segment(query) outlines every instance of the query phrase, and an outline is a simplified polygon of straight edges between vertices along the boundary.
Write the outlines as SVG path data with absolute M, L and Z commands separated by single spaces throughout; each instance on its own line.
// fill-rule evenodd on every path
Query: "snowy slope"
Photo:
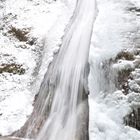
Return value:
M 0 135 L 6 135 L 10 134 L 14 131 L 19 129 L 25 122 L 32 111 L 33 107 L 34 97 L 37 93 L 42 79 L 47 69 L 47 67 L 53 58 L 53 53 L 55 53 L 59 48 L 65 28 L 71 16 L 74 5 L 74 1 L 68 2 L 63 1 L 31 0 L 33 1 L 25 0 L 20 1 L 18 0 L 7 0 L 0 3 L 0 21 L 1 19 L 0 28 L 0 72 Z

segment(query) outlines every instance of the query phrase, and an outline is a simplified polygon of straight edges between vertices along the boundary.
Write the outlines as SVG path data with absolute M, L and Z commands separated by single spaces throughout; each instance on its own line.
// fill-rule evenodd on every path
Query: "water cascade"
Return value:
M 96 15 L 96 5 L 95 0 L 77 0 L 77 5 L 70 23 L 67 28 L 65 36 L 64 36 L 62 45 L 59 52 L 55 56 L 53 61 L 50 65 L 46 74 L 45 75 L 44 80 L 41 86 L 39 91 L 38 98 L 35 104 L 35 108 L 31 116 L 28 121 L 25 125 L 20 133 L 20 136 L 26 134 L 26 137 L 32 137 L 36 135 L 39 130 L 39 135 L 37 136 L 37 140 L 88 140 L 88 113 L 89 115 L 88 108 L 88 92 L 87 79 L 89 70 L 88 63 L 89 49 L 92 33 L 94 23 Z

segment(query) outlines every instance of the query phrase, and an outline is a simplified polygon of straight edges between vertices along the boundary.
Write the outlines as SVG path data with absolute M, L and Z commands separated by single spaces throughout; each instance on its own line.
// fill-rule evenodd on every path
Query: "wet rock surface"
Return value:
M 133 37 L 132 46 L 126 47 L 125 48 L 125 49 L 118 53 L 113 62 L 119 66 L 117 70 L 116 85 L 117 89 L 121 90 L 123 93 L 128 98 L 128 102 L 130 105 L 131 110 L 128 115 L 127 114 L 124 118 L 124 124 L 131 127 L 135 128 L 138 130 L 140 130 L 140 40 L 139 42 L 140 33 L 139 24 L 140 18 L 138 15 L 140 11 L 140 7 L 136 7 L 135 5 L 130 5 L 127 10 L 132 14 L 136 16 L 135 17 L 137 25 L 137 30 L 133 32 L 135 32 L 135 33 Z
M 0 137 L 0 140 L 23 140 L 21 138 L 9 137 Z
M 132 113 L 127 116 L 126 116 L 125 120 L 125 124 L 129 126 L 137 129 L 138 130 L 140 130 L 140 108 L 133 110 Z
M 139 84 L 140 78 L 140 70 L 139 65 L 138 63 L 140 62 L 139 57 L 140 50 L 136 47 L 133 51 L 129 52 L 127 52 L 127 56 L 124 52 L 119 53 L 117 57 L 116 57 L 120 62 L 120 58 L 122 63 L 124 59 L 125 63 L 127 59 L 128 64 L 130 62 L 132 64 L 131 67 L 125 67 L 121 69 L 118 71 L 117 84 L 118 89 L 122 90 L 122 91 L 128 98 L 128 102 L 130 103 L 131 109 L 132 110 L 131 113 L 124 117 L 124 121 L 125 125 L 135 128 L 138 130 L 140 130 L 140 82 Z

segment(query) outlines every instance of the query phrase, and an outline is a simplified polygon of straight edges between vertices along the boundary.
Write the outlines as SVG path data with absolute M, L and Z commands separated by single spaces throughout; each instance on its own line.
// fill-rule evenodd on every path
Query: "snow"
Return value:
M 36 94 L 39 89 L 40 85 L 41 84 L 45 74 L 49 65 L 52 61 L 53 59 L 53 55 L 58 52 L 59 49 L 62 42 L 62 39 L 64 35 L 66 28 L 67 25 L 68 27 L 68 24 L 71 18 L 74 8 L 75 2 L 71 1 L 71 3 L 66 3 L 66 5 L 63 4 L 65 3 L 61 3 L 61 7 L 59 7 L 57 8 L 62 10 L 61 11 L 59 14 L 59 17 L 56 13 L 56 17 L 57 17 L 54 23 L 52 23 L 51 27 L 46 34 L 45 33 L 46 38 L 43 37 L 44 45 L 42 56 L 42 59 L 40 69 L 38 73 L 38 76 L 36 77 L 36 81 L 33 86 L 32 92 Z
M 120 90 L 116 89 L 113 80 L 116 76 L 118 71 L 125 69 L 135 69 L 135 61 L 121 60 L 115 62 L 115 58 L 120 51 L 125 50 L 133 50 L 135 45 L 134 42 L 137 32 L 138 22 L 135 13 L 128 12 L 126 9 L 129 7 L 139 6 L 140 2 L 137 0 L 99 0 L 97 1 L 99 13 L 94 26 L 93 32 L 93 36 L 91 42 L 90 54 L 89 59 L 90 66 L 89 85 L 90 94 L 89 97 L 89 106 L 90 110 L 89 127 L 90 140 L 136 140 L 140 139 L 140 132 L 137 130 L 128 126 L 125 126 L 124 121 L 124 117 L 128 114 L 132 112 L 132 109 L 139 106 L 139 93 L 132 92 L 125 96 Z M 130 83 L 132 87 L 138 89 L 139 87 L 131 81 Z M 137 77 L 139 75 L 133 72 Z
M 123 60 L 118 60 L 120 61 L 112 66 L 114 69 L 120 70 L 118 71 L 123 70 L 126 69 L 124 70 L 134 69 L 135 68 L 134 63 L 133 61 Z
M 89 122 L 90 128 L 90 139 L 101 140 L 103 139 L 108 140 L 125 140 L 123 139 L 132 140 L 136 140 L 140 139 L 140 134 L 138 131 L 123 124 L 123 117 L 127 115 L 131 110 L 129 106 L 128 100 L 126 96 L 125 96 L 119 91 L 114 93 L 113 94 L 108 96 L 105 98 L 103 98 L 101 97 L 95 100 L 91 99 L 89 100 L 90 108 L 90 114 L 92 114 L 92 117 L 90 117 L 90 124 Z
M 73 11 L 75 2 L 73 1 L 66 3 L 60 0 L 56 1 L 34 0 L 30 1 L 26 0 L 18 1 L 20 0 L 7 0 L 0 3 L 0 17 L 1 21 L 0 28 L 0 59 L 0 65 L 5 64 L 16 64 L 21 65 L 25 70 L 25 74 L 20 75 L 4 72 L 0 74 L 0 128 L 0 135 L 8 135 L 17 130 L 21 128 L 31 113 L 33 109 L 34 96 L 38 92 L 40 85 L 48 66 L 53 58 L 53 54 L 57 52 L 60 46 L 62 38 L 65 28 L 69 21 Z M 32 40 L 34 38 L 35 42 L 32 46 L 26 42 L 20 41 L 15 37 L 7 32 L 11 29 L 11 27 L 22 30 L 26 28 L 28 32 L 29 30 L 28 38 Z

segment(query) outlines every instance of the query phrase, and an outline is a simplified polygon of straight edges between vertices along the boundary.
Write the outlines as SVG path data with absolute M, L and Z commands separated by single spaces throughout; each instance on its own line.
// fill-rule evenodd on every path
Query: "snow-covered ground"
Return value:
M 135 0 L 98 0 L 98 6 L 99 12 L 94 28 L 93 36 L 91 44 L 90 54 L 89 61 L 91 70 L 90 72 L 89 81 L 90 97 L 89 101 L 90 109 L 90 116 L 89 127 L 90 139 L 99 140 L 136 140 L 140 139 L 140 132 L 133 128 L 124 125 L 124 117 L 132 111 L 132 107 L 140 102 L 140 97 L 139 93 L 131 93 L 131 90 L 128 95 L 124 95 L 123 90 L 118 90 L 115 86 L 115 78 L 117 78 L 118 71 L 120 71 L 123 69 L 135 69 L 135 60 L 115 60 L 116 56 L 121 50 L 134 51 L 136 42 L 134 40 L 136 36 L 138 31 L 138 27 L 140 26 L 136 13 L 128 10 L 130 8 L 139 7 L 140 2 Z
M 33 107 L 34 96 L 38 91 L 41 82 L 49 64 L 53 58 L 53 53 L 57 52 L 61 43 L 65 28 L 69 21 L 74 7 L 74 1 L 63 1 L 59 0 L 55 1 L 39 0 L 31 0 L 33 1 L 25 0 L 20 1 L 18 0 L 8 0 L 4 1 L 1 1 L 0 6 L 0 21 L 1 19 L 0 28 L 0 72 L 0 135 L 6 135 L 10 134 L 21 127 L 25 122 L 32 111 Z

